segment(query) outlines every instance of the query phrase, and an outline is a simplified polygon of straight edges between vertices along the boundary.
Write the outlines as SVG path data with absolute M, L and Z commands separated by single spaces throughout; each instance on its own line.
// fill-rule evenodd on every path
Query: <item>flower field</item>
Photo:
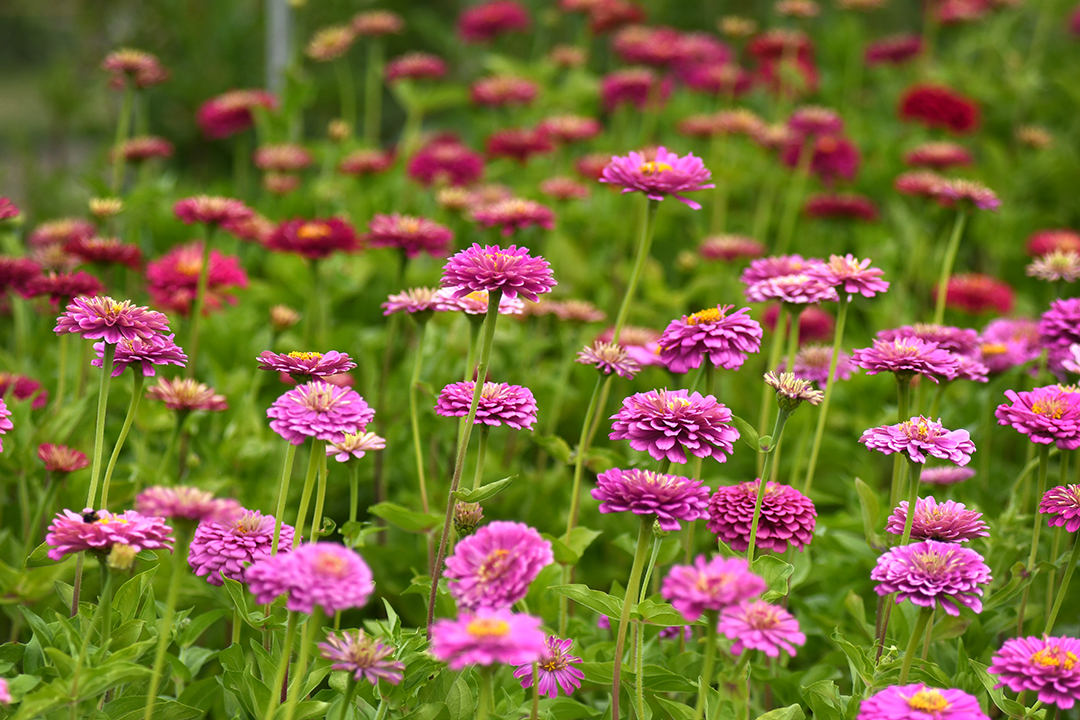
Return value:
M 74 99 L 53 143 L 82 149 L 54 170 L 0 176 L 0 718 L 63 720 L 491 720 L 971 720 L 1080 718 L 1080 308 L 1079 9 L 1059 0 L 843 0 L 676 4 L 630 0 L 518 0 L 367 7 L 269 0 L 263 13 L 238 2 L 102 10 L 102 35 L 78 31 L 52 79 L 37 77 L 44 98 L 66 83 Z M 8 33 L 32 44 L 42 28 L 17 17 Z

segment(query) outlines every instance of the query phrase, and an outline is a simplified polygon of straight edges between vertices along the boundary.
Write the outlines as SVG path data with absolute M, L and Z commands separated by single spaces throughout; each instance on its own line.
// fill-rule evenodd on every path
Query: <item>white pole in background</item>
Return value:
M 266 22 L 265 50 L 266 54 L 266 87 L 270 92 L 279 95 L 284 88 L 285 73 L 289 58 L 289 44 L 292 22 L 291 9 L 288 0 L 265 0 Z

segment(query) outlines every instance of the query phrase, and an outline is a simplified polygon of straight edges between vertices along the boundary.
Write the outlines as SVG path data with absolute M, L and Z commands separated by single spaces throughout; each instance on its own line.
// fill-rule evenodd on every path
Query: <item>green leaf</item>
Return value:
M 983 604 L 984 613 L 1010 600 L 1019 594 L 1023 587 L 1030 583 L 1033 577 L 1026 573 L 1024 563 L 1017 562 L 1010 569 L 1010 579 L 1008 583 L 991 594 Z
M 475 710 L 473 696 L 468 684 L 461 675 L 458 675 L 447 696 L 446 705 L 450 720 L 469 720 L 473 717 Z
M 802 697 L 809 707 L 815 720 L 843 720 L 843 705 L 840 695 L 839 689 L 833 680 L 822 680 L 802 688 Z
M 184 629 L 180 636 L 179 640 L 181 647 L 188 647 L 194 644 L 205 631 L 218 620 L 228 615 L 229 611 L 222 609 L 206 612 L 196 616 Z
M 584 680 L 588 683 L 597 685 L 610 687 L 613 681 L 613 662 L 586 662 L 580 663 L 577 667 L 582 671 L 585 676 Z
M 603 533 L 583 527 L 575 527 L 571 532 L 569 546 L 562 539 L 546 533 L 541 535 L 551 543 L 556 562 L 565 565 L 574 565 L 580 560 L 581 556 L 594 540 Z
M 127 581 L 115 592 L 113 602 L 114 611 L 125 621 L 133 619 L 138 609 L 140 601 L 146 589 L 158 570 L 158 565 L 139 573 Z
M 386 526 L 376 524 L 371 522 L 351 521 L 345 523 L 340 527 L 339 532 L 343 537 L 346 545 L 351 548 L 364 547 L 369 536 L 386 531 Z
M 550 590 L 565 596 L 579 604 L 611 618 L 620 618 L 622 611 L 622 600 L 600 591 L 594 590 L 583 584 L 551 585 Z
M 422 705 L 406 716 L 401 720 L 435 720 L 440 717 L 449 717 L 448 710 L 446 704 L 441 702 L 435 702 Z
M 740 440 L 754 449 L 755 452 L 761 452 L 760 439 L 758 433 L 747 421 L 737 416 L 732 416 L 732 422 L 740 434 Z
M 652 624 L 666 626 L 679 626 L 695 624 L 689 621 L 670 604 L 657 602 L 647 599 L 636 605 L 634 610 L 631 614 L 644 621 Z
M 394 503 L 384 502 L 368 508 L 369 513 L 385 520 L 396 527 L 410 533 L 425 533 L 437 527 L 444 522 L 444 518 L 433 514 L 413 511 Z
M 880 506 L 876 493 L 864 482 L 859 478 L 855 478 L 855 485 L 859 498 L 864 531 L 868 544 L 875 545 L 880 544 L 876 530 L 877 524 L 880 514 Z
M 586 720 L 590 718 L 596 718 L 602 715 L 601 711 L 589 706 L 583 704 L 567 697 L 558 697 L 547 704 L 547 713 L 555 720 Z
M 774 449 L 772 445 L 772 435 L 766 435 L 759 438 L 759 445 L 757 450 L 762 453 L 769 453 Z
M 571 449 L 567 441 L 556 435 L 543 435 L 534 433 L 531 437 L 532 440 L 551 456 L 556 459 L 565 464 L 570 464 L 571 460 Z
M 517 475 L 513 475 L 494 482 L 483 485 L 481 487 L 471 490 L 458 490 L 454 492 L 454 497 L 462 502 L 469 503 L 477 503 L 494 496 L 506 488 L 516 479 Z
M 1024 706 L 1013 700 L 1004 697 L 1002 689 L 994 687 L 996 680 L 987 671 L 988 666 L 969 658 L 968 663 L 996 706 L 1010 717 L 1023 717 L 1026 713 Z
M 671 720 L 694 720 L 695 716 L 693 708 L 686 704 L 675 702 L 663 697 L 655 696 L 654 700 L 671 716 Z
M 102 708 L 109 720 L 139 720 L 143 717 L 147 696 L 125 696 L 108 703 Z M 175 701 L 159 698 L 155 703 L 154 710 L 152 716 L 153 720 L 192 720 L 203 716 L 203 711 Z
M 757 720 L 805 720 L 805 714 L 799 704 L 794 704 L 786 707 L 775 709 L 759 716 Z
M 872 686 L 875 669 L 874 664 L 863 649 L 845 640 L 838 630 L 833 630 L 832 639 L 844 653 L 847 658 L 852 677 L 857 677 L 868 687 Z
M 769 589 L 763 594 L 762 599 L 768 602 L 785 596 L 788 592 L 787 581 L 794 571 L 794 566 L 772 555 L 761 555 L 751 565 L 751 570 L 764 579 Z
M 31 568 L 47 566 L 56 564 L 56 562 L 47 556 L 50 547 L 47 542 L 43 542 L 34 549 L 26 561 L 26 567 Z

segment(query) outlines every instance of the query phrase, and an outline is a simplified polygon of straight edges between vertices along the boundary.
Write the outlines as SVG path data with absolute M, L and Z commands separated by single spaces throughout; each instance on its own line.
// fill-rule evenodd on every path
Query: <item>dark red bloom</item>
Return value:
M 140 249 L 136 245 L 123 243 L 117 238 L 84 237 L 80 236 L 66 242 L 63 250 L 87 263 L 116 264 L 124 265 L 134 270 L 141 268 L 142 257 Z
M 506 157 L 514 159 L 524 164 L 530 156 L 554 151 L 554 147 L 547 134 L 541 130 L 525 128 L 499 130 L 488 137 L 486 147 L 488 155 L 492 157 Z
M 197 241 L 173 249 L 161 258 L 148 264 L 146 273 L 149 284 L 148 291 L 154 302 L 160 306 L 186 316 L 190 313 L 203 263 L 203 242 Z M 248 286 L 248 279 L 237 258 L 212 249 L 210 253 L 205 300 L 204 314 L 220 309 L 225 302 L 234 304 L 237 300 L 227 291 L 235 287 L 243 288 Z
M 18 257 L 0 256 L 0 295 L 10 288 L 16 292 L 22 293 L 27 283 L 41 273 L 41 267 L 31 259 Z
M 419 150 L 409 162 L 407 170 L 409 177 L 427 186 L 437 183 L 447 183 L 454 186 L 470 185 L 479 180 L 484 172 L 484 159 L 451 136 L 443 136 L 433 140 Z
M 810 165 L 811 172 L 819 176 L 825 184 L 830 185 L 839 177 L 849 180 L 854 178 L 860 163 L 860 153 L 853 143 L 841 136 L 828 135 L 816 137 L 813 142 L 813 154 Z M 796 137 L 789 141 L 782 150 L 781 160 L 790 167 L 796 167 L 799 163 L 801 153 L 806 151 L 804 147 L 805 142 L 802 138 Z
M 254 122 L 253 110 L 260 107 L 269 110 L 276 110 L 277 102 L 273 95 L 263 90 L 255 89 L 230 90 L 205 102 L 199 109 L 196 120 L 204 135 L 211 139 L 220 139 L 243 131 L 253 126 Z
M 862 195 L 851 193 L 823 193 L 808 197 L 804 206 L 804 212 L 807 216 L 822 218 L 848 218 L 859 219 L 871 222 L 878 220 L 878 210 L 873 201 Z
M 0 221 L 10 219 L 18 216 L 20 212 L 19 208 L 8 198 L 4 197 L 0 197 Z
M 389 169 L 393 164 L 395 158 L 393 152 L 374 149 L 361 149 L 347 155 L 340 160 L 338 167 L 338 171 L 343 174 L 360 176 L 368 174 L 377 174 Z
M 625 25 L 644 22 L 647 15 L 641 6 L 629 0 L 591 0 L 585 4 L 587 13 L 589 17 L 589 27 L 593 34 L 601 34 L 615 30 Z
M 951 276 L 947 286 L 946 303 L 948 307 L 962 310 L 971 314 L 979 314 L 992 311 L 1002 315 L 1008 314 L 1013 308 L 1015 299 L 1014 292 L 1009 285 L 988 275 L 971 273 Z
M 611 43 L 612 50 L 626 64 L 638 64 L 661 68 L 668 66 L 685 59 L 684 39 L 682 34 L 673 28 L 665 26 L 650 27 L 642 25 L 632 25 L 619 30 L 613 37 Z
M 39 381 L 24 375 L 17 375 L 6 372 L 0 371 L 0 400 L 2 400 L 10 388 L 12 396 L 17 400 L 22 401 L 32 398 L 32 409 L 40 409 L 46 406 L 48 402 L 48 393 Z
M 929 127 L 941 127 L 958 134 L 970 133 L 978 127 L 980 119 L 980 110 L 976 103 L 946 87 L 930 85 L 917 85 L 908 89 L 900 99 L 899 112 L 902 121 L 918 121 Z
M 1069 229 L 1050 229 L 1038 231 L 1030 236 L 1027 243 L 1028 254 L 1034 257 L 1041 257 L 1056 251 L 1080 253 L 1080 233 Z
M 607 75 L 602 79 L 601 88 L 602 103 L 606 111 L 611 112 L 624 103 L 629 103 L 639 110 L 644 110 L 648 102 L 659 100 L 662 104 L 671 93 L 671 81 L 667 78 L 659 80 L 654 72 L 647 68 L 638 67 L 618 70 Z M 653 89 L 656 82 L 660 83 L 659 92 Z
M 360 249 L 360 241 L 351 225 L 339 218 L 305 220 L 298 218 L 281 223 L 264 244 L 270 249 L 285 252 L 293 252 L 311 259 L 319 259 L 327 257 L 337 251 L 352 252 Z
M 865 52 L 865 61 L 867 65 L 891 64 L 895 65 L 903 63 L 915 57 L 922 52 L 923 42 L 920 36 L 909 34 L 901 34 L 883 38 L 869 44 Z
M 752 84 L 752 77 L 749 72 L 733 62 L 710 62 L 681 66 L 678 70 L 679 77 L 686 86 L 693 90 L 715 95 L 734 96 L 741 96 L 749 90 Z
M 462 12 L 458 20 L 457 27 L 459 36 L 465 43 L 486 43 L 507 32 L 523 32 L 529 29 L 530 19 L 527 9 L 513 0 L 492 0 L 469 8 Z
M 829 313 L 816 306 L 805 306 L 799 321 L 799 343 L 821 342 L 833 340 L 835 321 Z M 767 307 L 762 316 L 762 323 L 771 331 L 775 331 L 776 323 L 779 312 L 779 305 L 774 304 Z
M 95 296 L 103 292 L 104 286 L 97 278 L 83 271 L 75 272 L 50 272 L 42 274 L 32 279 L 25 284 L 23 293 L 24 297 L 34 297 L 42 295 L 48 295 L 51 303 L 55 306 L 62 301 L 65 303 L 78 296 Z

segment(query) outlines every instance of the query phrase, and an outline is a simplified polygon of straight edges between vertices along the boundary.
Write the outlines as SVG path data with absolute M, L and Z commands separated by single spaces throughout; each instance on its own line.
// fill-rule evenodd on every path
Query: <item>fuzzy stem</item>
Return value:
M 132 396 L 127 415 L 107 466 L 102 484 L 101 499 L 101 508 L 108 508 L 108 497 L 111 479 L 117 461 L 136 414 L 141 399 L 144 377 L 139 369 L 133 365 L 133 383 Z
M 158 639 L 152 673 L 147 693 L 147 699 L 144 712 L 144 720 L 151 720 L 165 663 L 165 658 L 172 630 L 181 581 L 186 567 L 191 533 L 187 528 L 177 527 L 176 545 L 173 549 L 172 568 L 167 594 L 165 612 L 158 630 Z
M 264 720 L 274 720 L 275 712 L 280 702 L 281 691 L 286 677 L 294 643 L 297 620 L 297 613 L 289 610 L 284 642 L 273 682 L 270 687 L 270 700 L 263 716 Z
M 318 472 L 319 462 L 319 455 L 325 455 L 325 442 L 316 438 L 312 442 L 311 453 L 309 457 L 309 462 L 302 492 L 300 505 L 295 523 L 294 548 L 298 546 L 303 538 L 303 531 L 306 520 L 308 508 Z
M 747 558 L 749 562 L 753 563 L 758 528 L 767 481 L 768 472 L 763 471 L 759 480 L 759 486 L 756 498 L 747 552 Z M 791 412 L 781 407 L 778 414 L 774 427 L 769 451 L 766 458 L 764 468 L 768 470 L 770 463 L 776 462 L 774 457 L 777 453 L 779 443 L 787 420 Z
M 96 505 L 98 482 L 100 477 L 104 447 L 104 434 L 107 404 L 115 351 L 115 345 L 107 342 L 104 346 L 104 352 L 99 389 L 97 413 L 95 429 L 95 444 L 92 464 L 91 479 L 86 506 L 93 509 Z
M 475 720 L 486 720 L 493 704 L 493 694 L 492 671 L 490 667 L 478 667 L 479 681 L 479 691 L 476 711 Z
M 307 666 L 311 647 L 322 624 L 323 616 L 322 606 L 315 605 L 310 616 L 304 625 L 301 635 L 301 643 L 296 667 L 293 674 L 293 678 L 284 709 L 284 720 L 293 720 L 303 687 L 308 675 Z
M 899 677 L 898 684 L 902 685 L 906 684 L 919 642 L 923 639 L 923 634 L 933 612 L 933 607 L 921 607 L 917 619 L 907 646 L 905 650 Z
M 200 270 L 197 283 L 196 294 L 192 308 L 190 334 L 187 345 L 188 361 L 185 372 L 185 377 L 190 378 L 194 377 L 199 346 L 200 330 L 205 302 L 210 262 L 210 255 L 214 225 L 207 225 Z
M 1045 492 L 1049 460 L 1050 445 L 1039 445 L 1038 489 L 1036 497 L 1041 499 Z M 1040 534 L 1043 521 L 1040 514 L 1036 510 L 1034 517 L 1031 545 L 1028 561 L 1025 569 L 1029 573 L 1033 573 L 1037 557 Z M 1017 635 L 1022 636 L 1027 602 L 1030 590 L 1030 584 L 1024 588 L 1021 600 L 1017 628 Z
M 622 658 L 630 612 L 639 591 L 639 585 L 652 531 L 653 515 L 647 515 L 642 517 L 640 524 L 637 544 L 630 576 L 628 580 L 616 637 L 616 644 L 614 658 L 612 692 L 612 718 L 619 718 L 619 701 Z
M 809 495 L 815 473 L 817 462 L 826 425 L 827 416 L 836 379 L 835 377 L 848 309 L 850 303 L 851 295 L 845 293 L 840 299 L 839 304 L 832 351 L 823 399 L 820 410 L 803 490 L 803 495 Z
M 1043 634 L 1047 636 L 1051 634 L 1056 620 L 1064 600 L 1067 595 L 1072 576 L 1080 558 L 1080 538 L 1074 538 L 1074 542 L 1073 547 L 1066 565 L 1065 572 L 1060 587 L 1058 588 L 1054 603 L 1045 628 Z
M 628 317 L 630 307 L 645 264 L 649 255 L 655 228 L 655 220 L 659 202 L 647 198 L 644 214 L 638 248 L 631 274 L 616 320 L 613 331 L 612 343 L 618 343 L 619 337 Z
M 478 437 L 478 447 L 477 462 L 473 482 L 473 490 L 477 490 L 482 486 L 484 462 L 486 458 L 488 439 L 490 428 L 487 424 L 482 424 L 479 430 Z
M 716 655 L 717 633 L 717 613 L 713 610 L 706 610 L 706 642 L 704 654 L 704 661 L 699 682 L 699 690 L 694 712 L 694 720 L 701 720 L 704 713 L 706 696 L 713 680 Z
M 937 289 L 937 293 L 933 323 L 939 325 L 943 323 L 945 311 L 948 284 L 959 248 L 967 216 L 966 212 L 962 209 L 957 211 L 950 239 L 946 249 Z
M 786 305 L 781 303 L 773 332 L 773 338 L 766 366 L 766 372 L 772 372 L 780 362 L 785 337 L 787 333 L 787 323 L 788 315 Z M 772 404 L 770 400 L 775 396 L 775 391 L 767 384 L 763 384 L 758 427 L 759 434 L 765 434 Z M 759 474 L 761 474 L 764 460 L 759 454 L 757 466 Z
M 910 485 L 907 502 L 907 512 L 903 531 L 900 544 L 907 545 L 910 540 L 914 517 L 918 499 L 919 482 L 923 464 L 912 461 L 910 464 L 911 468 Z
M 289 442 L 286 451 L 282 474 L 279 486 L 278 497 L 275 515 L 275 526 L 272 544 L 272 554 L 277 555 L 280 538 L 280 533 L 283 522 L 283 518 L 287 501 L 293 465 L 297 446 Z
M 349 462 L 350 475 L 349 479 L 350 485 L 350 505 L 349 522 L 355 522 L 357 518 L 359 498 L 359 466 L 354 462 Z
M 311 530 L 308 540 L 310 542 L 317 542 L 321 535 L 322 523 L 328 479 L 327 457 L 324 446 L 319 462 L 316 502 L 312 521 Z
M 353 680 L 351 674 L 346 674 L 346 690 L 344 695 L 340 713 L 336 720 L 346 720 L 350 706 L 354 703 L 355 696 L 358 688 L 358 683 Z

